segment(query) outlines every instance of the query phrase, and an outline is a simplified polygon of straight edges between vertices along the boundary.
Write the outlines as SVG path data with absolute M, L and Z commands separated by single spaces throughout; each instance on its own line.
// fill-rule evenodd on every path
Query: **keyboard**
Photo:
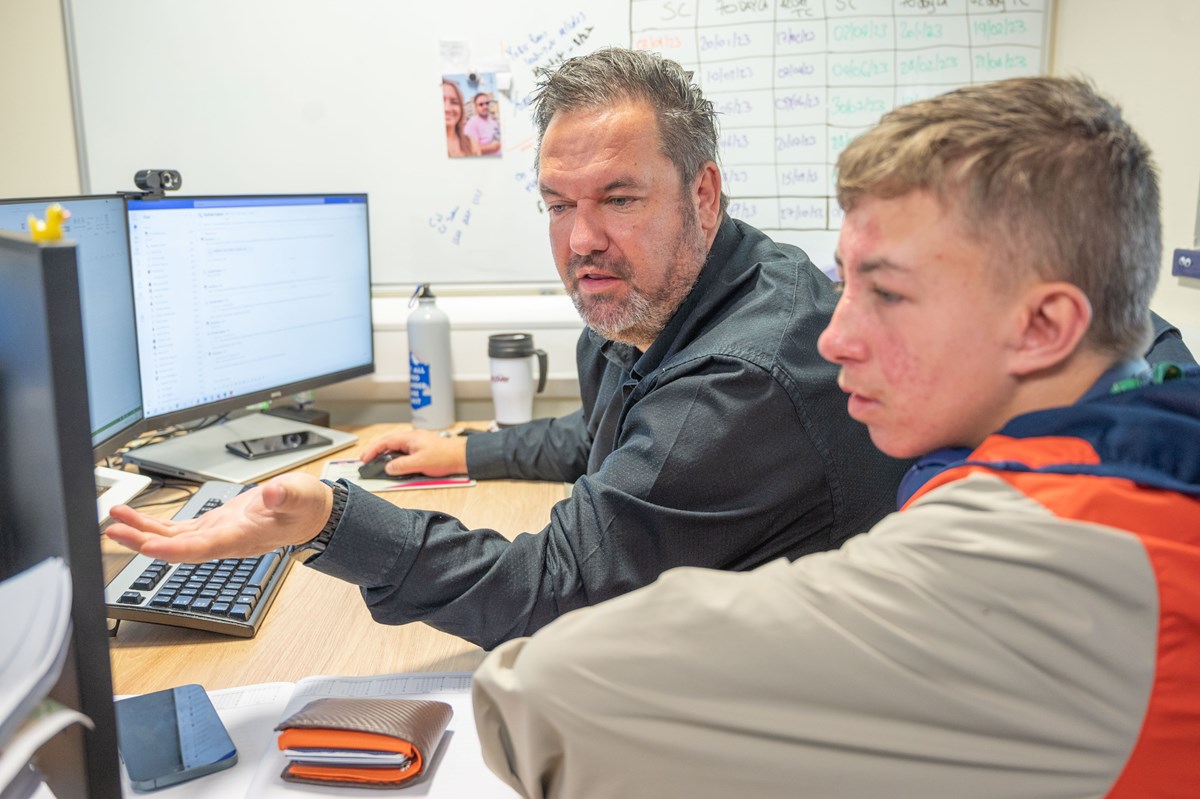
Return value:
M 202 630 L 246 638 L 256 634 L 291 565 L 291 549 L 285 547 L 257 557 L 213 560 L 198 564 L 174 564 L 137 554 L 105 588 L 106 613 L 110 619 L 147 622 Z M 191 519 L 230 500 L 251 486 L 220 481 L 206 481 L 173 518 L 177 520 Z

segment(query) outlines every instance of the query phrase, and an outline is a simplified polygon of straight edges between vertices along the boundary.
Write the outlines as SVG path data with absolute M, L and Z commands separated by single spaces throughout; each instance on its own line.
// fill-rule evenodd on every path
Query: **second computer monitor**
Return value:
M 143 398 L 148 425 L 155 426 L 218 414 L 372 372 L 373 362 L 367 198 L 362 194 L 170 198 L 128 201 L 128 220 Z
M 0 201 L 0 229 L 27 233 L 30 214 L 41 220 L 51 204 L 61 204 L 70 213 L 63 227 L 63 236 L 77 244 L 80 297 L 84 335 L 84 351 L 87 373 L 90 426 L 94 460 L 112 453 L 141 431 L 143 417 L 124 200 L 121 196 L 69 197 Z

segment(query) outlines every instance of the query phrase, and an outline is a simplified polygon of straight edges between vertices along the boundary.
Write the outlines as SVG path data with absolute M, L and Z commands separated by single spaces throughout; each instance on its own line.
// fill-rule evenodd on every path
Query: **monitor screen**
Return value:
M 103 591 L 103 572 L 93 490 L 93 467 L 89 445 L 88 404 L 75 246 L 43 246 L 0 233 L 0 469 L 0 579 L 7 578 L 50 557 L 61 557 L 69 566 L 72 589 L 71 615 L 73 630 L 62 673 L 49 696 L 90 716 L 96 727 L 91 732 L 74 723 L 39 749 L 38 764 L 58 797 L 117 798 L 121 795 Z
M 63 227 L 64 237 L 76 243 L 84 337 L 84 351 L 88 380 L 89 417 L 94 460 L 108 456 L 140 431 L 143 416 L 124 199 L 119 196 L 92 196 L 0 201 L 0 229 L 28 233 L 28 216 L 44 218 L 49 204 L 60 203 L 70 214 Z
M 373 365 L 367 196 L 342 195 L 234 196 L 128 200 L 128 221 L 144 408 L 151 427 L 222 413 L 372 372 Z

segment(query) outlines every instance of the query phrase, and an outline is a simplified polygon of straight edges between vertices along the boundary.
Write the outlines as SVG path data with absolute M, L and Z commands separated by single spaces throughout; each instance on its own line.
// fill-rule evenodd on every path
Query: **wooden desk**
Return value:
M 373 622 L 356 587 L 299 564 L 293 566 L 255 639 L 240 639 L 201 631 L 123 620 L 110 646 L 115 694 L 137 694 L 195 682 L 210 690 L 271 681 L 293 681 L 309 675 L 366 675 L 416 671 L 471 671 L 481 662 L 484 652 L 476 646 L 417 622 L 394 628 Z M 403 507 L 444 511 L 458 518 L 471 528 L 489 527 L 511 537 L 522 532 L 536 532 L 548 524 L 550 507 L 567 495 L 563 484 L 520 481 L 480 481 L 475 487 L 391 492 L 378 495 Z M 395 426 L 375 425 L 350 430 L 360 436 L 359 444 L 331 455 L 331 459 L 353 457 L 363 446 Z M 104 546 L 106 575 L 113 575 L 129 559 L 129 551 L 105 539 Z M 315 461 L 299 469 L 319 476 L 324 461 Z

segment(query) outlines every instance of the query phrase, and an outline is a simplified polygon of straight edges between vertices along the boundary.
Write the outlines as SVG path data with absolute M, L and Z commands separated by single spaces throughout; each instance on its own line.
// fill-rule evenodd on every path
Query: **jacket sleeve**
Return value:
M 834 551 L 769 564 L 747 574 L 676 568 L 642 590 L 566 616 L 531 638 L 509 641 L 487 657 L 472 683 L 477 726 L 488 766 L 526 797 L 729 796 L 782 797 L 874 796 L 1069 797 L 1107 795 L 1141 728 L 1154 669 L 1158 607 L 1149 562 L 1135 539 L 1101 529 L 1065 529 L 1061 521 L 993 479 L 981 479 L 968 489 L 943 488 Z
M 469 476 L 478 479 L 521 479 L 572 482 L 586 472 L 591 439 L 581 410 L 555 419 L 539 419 L 496 432 L 472 435 L 467 440 L 467 462 Z
M 575 349 L 582 405 L 580 410 L 556 419 L 539 419 L 496 432 L 468 437 L 466 454 L 469 475 L 478 479 L 527 479 L 572 482 L 587 472 L 592 445 L 596 431 L 593 423 L 587 420 L 597 418 L 595 403 L 606 373 L 607 359 L 601 354 L 600 343 L 586 327 L 581 333 Z
M 796 518 L 811 525 L 815 549 L 827 546 L 829 503 L 824 468 L 803 434 L 790 399 L 769 374 L 731 359 L 698 367 L 694 374 L 677 377 L 632 408 L 617 446 L 597 472 L 577 479 L 570 497 L 554 506 L 548 525 L 537 533 L 520 535 L 510 542 L 493 530 L 470 530 L 444 514 L 405 510 L 353 488 L 344 515 L 325 553 L 311 562 L 315 567 L 361 586 L 364 598 L 377 621 L 396 624 L 420 620 L 488 648 L 512 638 L 529 634 L 569 610 L 591 604 L 648 584 L 667 568 L 684 564 L 736 569 L 767 561 L 794 543 Z

